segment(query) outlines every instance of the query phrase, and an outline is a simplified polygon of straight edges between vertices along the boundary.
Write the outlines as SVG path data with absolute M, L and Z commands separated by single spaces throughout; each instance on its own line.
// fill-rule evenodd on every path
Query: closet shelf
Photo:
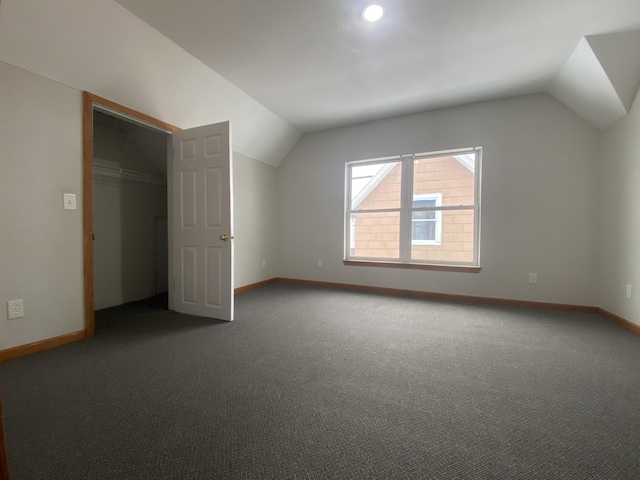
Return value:
M 93 164 L 93 177 L 97 176 L 115 178 L 131 181 L 135 181 L 145 183 L 149 183 L 164 186 L 167 184 L 166 179 L 160 176 L 128 169 L 97 164 Z

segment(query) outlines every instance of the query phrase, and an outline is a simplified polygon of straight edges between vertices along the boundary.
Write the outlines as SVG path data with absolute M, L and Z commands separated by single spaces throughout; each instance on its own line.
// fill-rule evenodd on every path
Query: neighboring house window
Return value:
M 350 261 L 471 266 L 479 266 L 480 184 L 481 148 L 419 154 L 346 163 L 346 173 L 345 260 Z
M 413 195 L 412 226 L 412 245 L 441 245 L 442 216 L 440 211 L 434 210 L 424 210 L 427 208 L 441 206 L 442 193 L 437 193 L 433 194 L 421 194 Z

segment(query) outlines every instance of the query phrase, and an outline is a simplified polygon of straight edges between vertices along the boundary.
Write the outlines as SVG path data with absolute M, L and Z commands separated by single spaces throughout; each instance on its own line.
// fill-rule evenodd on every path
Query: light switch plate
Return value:
M 77 209 L 76 198 L 76 194 L 68 193 L 64 193 L 63 195 L 63 199 L 64 209 L 67 210 L 75 210 Z

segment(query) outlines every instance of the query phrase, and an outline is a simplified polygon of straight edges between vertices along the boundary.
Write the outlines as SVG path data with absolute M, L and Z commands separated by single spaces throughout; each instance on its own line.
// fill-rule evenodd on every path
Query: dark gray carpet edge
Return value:
M 275 284 L 236 296 L 236 321 L 227 323 L 131 305 L 100 312 L 96 338 L 2 363 L 0 377 L 12 480 L 37 479 L 408 479 L 412 478 L 455 479 L 640 479 L 640 338 L 595 314 L 499 307 L 370 294 L 295 285 Z

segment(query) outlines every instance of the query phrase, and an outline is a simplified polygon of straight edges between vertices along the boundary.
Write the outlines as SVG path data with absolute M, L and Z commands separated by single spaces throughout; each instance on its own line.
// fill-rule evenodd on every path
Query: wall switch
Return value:
M 8 320 L 19 318 L 24 317 L 24 312 L 23 299 L 13 300 L 7 302 Z
M 632 299 L 632 285 L 628 284 L 626 286 L 625 297 L 628 299 Z
M 529 273 L 529 284 L 534 285 L 536 285 L 538 282 L 537 273 Z
M 323 261 L 322 259 L 318 259 L 317 262 L 317 267 L 322 268 L 323 266 Z
M 267 260 L 263 259 L 261 261 L 261 267 L 264 268 L 266 267 L 266 261 Z
M 64 193 L 63 196 L 63 201 L 64 209 L 67 210 L 76 210 L 77 208 L 76 199 L 76 195 L 71 193 Z

